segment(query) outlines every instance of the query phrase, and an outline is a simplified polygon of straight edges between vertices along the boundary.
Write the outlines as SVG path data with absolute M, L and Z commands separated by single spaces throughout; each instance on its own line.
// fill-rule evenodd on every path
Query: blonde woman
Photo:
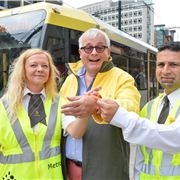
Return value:
M 7 89 L 0 102 L 0 159 L 0 178 L 19 179 L 63 179 L 61 168 L 61 155 L 60 151 L 61 131 L 62 127 L 75 138 L 80 138 L 86 129 L 87 119 L 83 117 L 76 118 L 72 116 L 64 116 L 60 111 L 60 107 L 63 101 L 63 99 L 58 96 L 56 81 L 59 75 L 57 70 L 53 63 L 51 55 L 46 51 L 39 49 L 28 49 L 21 54 L 15 61 L 13 67 L 12 72 L 9 78 Z M 37 105 L 38 109 L 41 105 L 41 110 L 37 109 L 30 113 L 30 102 L 31 100 L 33 105 L 38 101 Z M 30 99 L 35 96 L 34 100 Z M 39 120 L 35 120 L 38 116 Z

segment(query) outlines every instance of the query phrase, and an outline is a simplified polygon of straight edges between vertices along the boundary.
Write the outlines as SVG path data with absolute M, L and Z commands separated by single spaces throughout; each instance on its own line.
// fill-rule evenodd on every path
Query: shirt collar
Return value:
M 168 98 L 170 102 L 172 105 L 172 106 L 177 102 L 175 101 L 179 100 L 180 94 L 180 88 L 179 88 L 173 92 L 172 93 L 168 95 Z
M 23 93 L 24 97 L 28 95 L 28 93 L 32 93 L 33 94 L 27 87 L 25 87 L 24 91 L 24 95 Z M 44 87 L 41 92 L 40 92 L 43 99 L 46 99 L 46 95 Z
M 84 66 L 82 67 L 81 67 L 77 73 L 78 76 L 81 77 L 79 76 L 84 76 L 86 72 L 86 70 Z
M 171 93 L 167 96 L 169 100 L 171 106 L 175 106 L 174 105 L 179 98 L 177 97 L 180 97 L 180 88 L 178 88 L 178 89 Z M 166 96 L 165 92 L 164 95 L 162 98 L 163 100 L 164 96 Z

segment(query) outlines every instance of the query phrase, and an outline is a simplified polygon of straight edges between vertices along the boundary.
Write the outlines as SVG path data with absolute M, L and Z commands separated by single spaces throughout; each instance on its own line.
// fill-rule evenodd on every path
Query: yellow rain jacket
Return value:
M 83 157 L 82 168 L 83 180 L 87 180 L 92 179 L 96 180 L 109 179 L 118 179 L 122 180 L 129 179 L 129 144 L 124 140 L 121 129 L 111 125 L 105 124 L 101 118 L 97 117 L 96 122 L 90 117 L 88 122 L 88 126 L 85 134 L 82 139 L 83 141 Z M 111 61 L 105 61 L 100 71 L 96 76 L 92 86 L 92 89 L 96 87 L 101 87 L 100 94 L 103 98 L 113 99 L 117 101 L 119 105 L 125 108 L 130 111 L 138 112 L 139 109 L 140 95 L 138 91 L 134 85 L 134 79 L 126 72 L 116 67 L 114 67 Z M 61 96 L 67 97 L 68 96 L 73 96 L 77 95 L 78 91 L 78 77 L 76 74 L 82 66 L 81 60 L 76 63 L 70 64 L 71 70 L 74 72 L 68 76 L 62 87 L 60 91 Z

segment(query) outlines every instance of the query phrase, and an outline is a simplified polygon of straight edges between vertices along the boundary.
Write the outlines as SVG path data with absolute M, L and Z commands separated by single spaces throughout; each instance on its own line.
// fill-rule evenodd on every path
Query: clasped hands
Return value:
M 107 99 L 103 99 L 100 94 L 99 92 L 101 88 L 99 86 L 98 88 L 94 88 L 94 89 L 80 96 L 67 97 L 67 98 L 69 101 L 69 103 L 65 104 L 61 107 L 61 112 L 65 114 L 66 115 L 70 115 L 84 119 L 87 118 L 93 114 L 99 116 L 106 122 L 110 122 L 117 110 L 119 106 L 115 100 Z M 94 120 L 97 122 L 99 121 Z

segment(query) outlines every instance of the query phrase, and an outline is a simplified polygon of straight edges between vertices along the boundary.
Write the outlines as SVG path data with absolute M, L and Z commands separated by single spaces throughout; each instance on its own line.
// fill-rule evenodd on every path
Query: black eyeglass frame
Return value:
M 90 54 L 92 53 L 94 48 L 95 48 L 96 52 L 99 53 L 103 53 L 106 48 L 108 48 L 108 46 L 85 46 L 80 48 L 81 49 L 83 49 L 85 53 Z

